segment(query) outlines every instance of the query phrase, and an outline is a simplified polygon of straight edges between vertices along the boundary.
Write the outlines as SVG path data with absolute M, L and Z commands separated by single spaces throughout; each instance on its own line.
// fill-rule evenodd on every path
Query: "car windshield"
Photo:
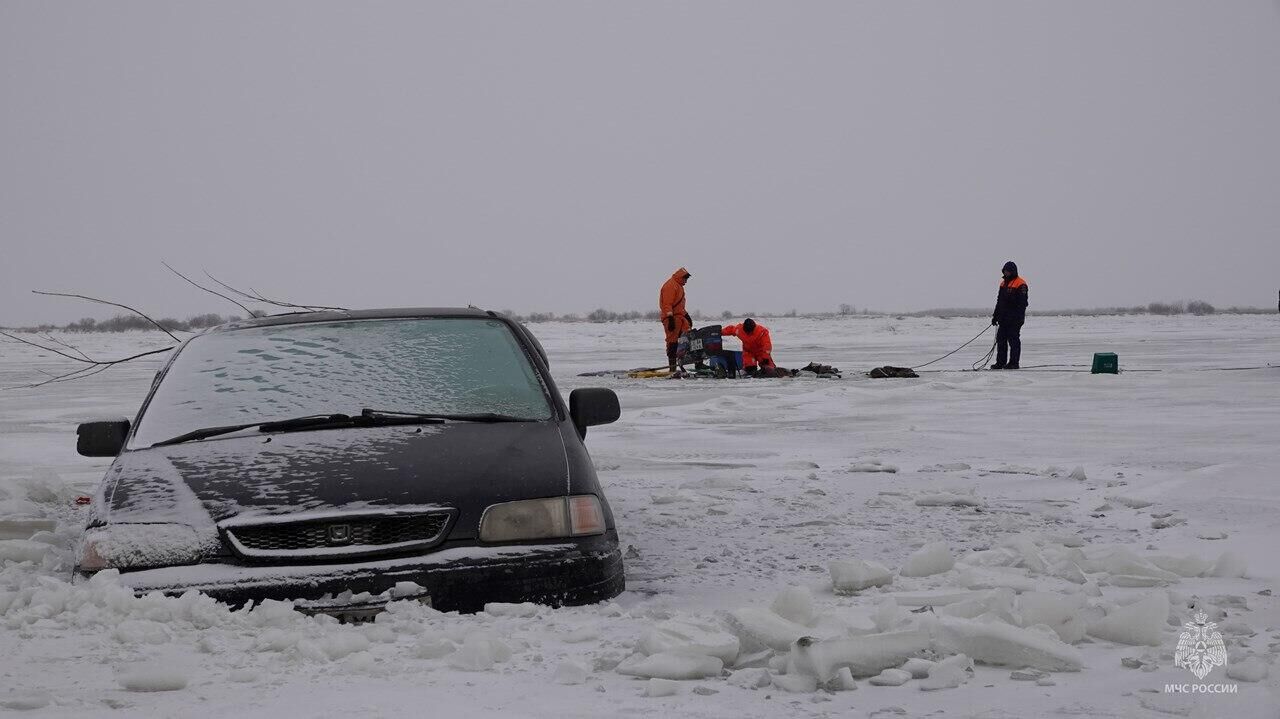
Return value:
M 282 420 L 313 414 L 360 413 L 362 408 L 414 413 L 467 414 L 489 413 L 533 420 L 549 420 L 551 411 L 544 386 L 511 330 L 501 321 L 476 318 L 425 318 L 290 324 L 216 332 L 193 338 L 176 357 L 143 413 L 130 447 L 146 447 L 184 433 L 215 426 Z

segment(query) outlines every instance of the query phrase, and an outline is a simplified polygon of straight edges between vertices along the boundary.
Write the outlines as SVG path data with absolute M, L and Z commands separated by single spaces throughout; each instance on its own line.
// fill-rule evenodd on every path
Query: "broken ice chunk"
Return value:
M 834 590 L 838 593 L 851 593 L 874 587 L 891 584 L 893 579 L 891 572 L 885 567 L 877 563 L 854 559 L 852 560 L 835 560 L 829 563 L 829 570 L 832 580 Z
M 899 572 L 903 577 L 924 577 L 942 573 L 954 568 L 955 560 L 946 542 L 934 542 L 925 545 L 911 554 Z
M 646 657 L 637 654 L 625 659 L 617 666 L 616 671 L 621 674 L 632 676 L 673 680 L 701 679 L 720 675 L 723 669 L 723 662 L 717 657 L 685 655 L 665 652 Z
M 947 617 L 941 617 L 939 621 L 939 637 L 940 643 L 977 661 L 988 664 L 1036 668 L 1048 671 L 1079 671 L 1084 665 L 1082 656 L 1078 650 L 1053 636 L 995 621 L 987 622 Z
M 1088 625 L 1088 634 L 1095 637 L 1124 644 L 1137 645 L 1160 646 L 1163 641 L 1170 607 L 1167 592 L 1157 591 L 1127 606 L 1117 607 L 1101 619 Z

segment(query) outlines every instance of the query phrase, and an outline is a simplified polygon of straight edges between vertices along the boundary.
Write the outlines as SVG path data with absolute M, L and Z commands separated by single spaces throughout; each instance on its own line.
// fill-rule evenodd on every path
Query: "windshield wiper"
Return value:
M 385 410 L 380 410 L 364 408 L 361 416 L 366 417 L 393 421 L 398 418 L 428 420 L 469 422 L 488 423 L 521 422 L 535 422 L 535 419 L 495 413 L 458 413 L 454 414 L 442 413 L 422 413 Z
M 364 408 L 359 415 L 349 415 L 341 413 L 310 415 L 290 419 L 219 426 L 197 429 L 151 445 L 155 447 L 172 445 L 214 437 L 256 427 L 262 433 L 342 428 L 424 424 L 439 424 L 449 421 L 491 423 L 537 421 L 531 419 L 493 413 L 450 414 L 389 411 Z
M 152 447 L 166 446 L 213 437 L 255 427 L 264 432 L 277 431 L 284 431 L 338 423 L 351 423 L 351 418 L 346 414 L 328 414 L 326 415 L 310 415 L 291 419 L 209 427 L 195 430 L 153 444 Z

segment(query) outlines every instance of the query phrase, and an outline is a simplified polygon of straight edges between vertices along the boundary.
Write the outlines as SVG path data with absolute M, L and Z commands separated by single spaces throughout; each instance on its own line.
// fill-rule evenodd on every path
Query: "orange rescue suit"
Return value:
M 768 367 L 775 366 L 771 356 L 772 348 L 771 338 L 769 330 L 761 324 L 757 323 L 753 332 L 747 333 L 741 324 L 725 326 L 721 331 L 722 336 L 734 336 L 739 338 L 743 347 L 743 368 L 754 367 L 758 365 Z
M 670 344 L 678 342 L 680 335 L 692 329 L 692 324 L 686 310 L 686 298 L 685 291 L 682 281 L 691 274 L 682 267 L 677 270 L 671 276 L 661 287 L 658 304 L 666 337 L 666 342 Z

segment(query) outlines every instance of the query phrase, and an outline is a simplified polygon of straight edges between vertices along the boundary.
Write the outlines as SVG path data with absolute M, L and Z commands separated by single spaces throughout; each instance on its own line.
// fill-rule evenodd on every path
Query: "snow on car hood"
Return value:
M 413 506 L 452 506 L 465 515 L 476 514 L 491 503 L 565 493 L 567 470 L 564 447 L 557 427 L 552 421 L 490 424 L 469 423 L 344 429 L 242 436 L 130 451 L 119 456 L 108 475 L 101 518 L 109 522 L 182 522 L 193 526 L 235 517 L 272 516 L 317 510 L 351 510 Z

